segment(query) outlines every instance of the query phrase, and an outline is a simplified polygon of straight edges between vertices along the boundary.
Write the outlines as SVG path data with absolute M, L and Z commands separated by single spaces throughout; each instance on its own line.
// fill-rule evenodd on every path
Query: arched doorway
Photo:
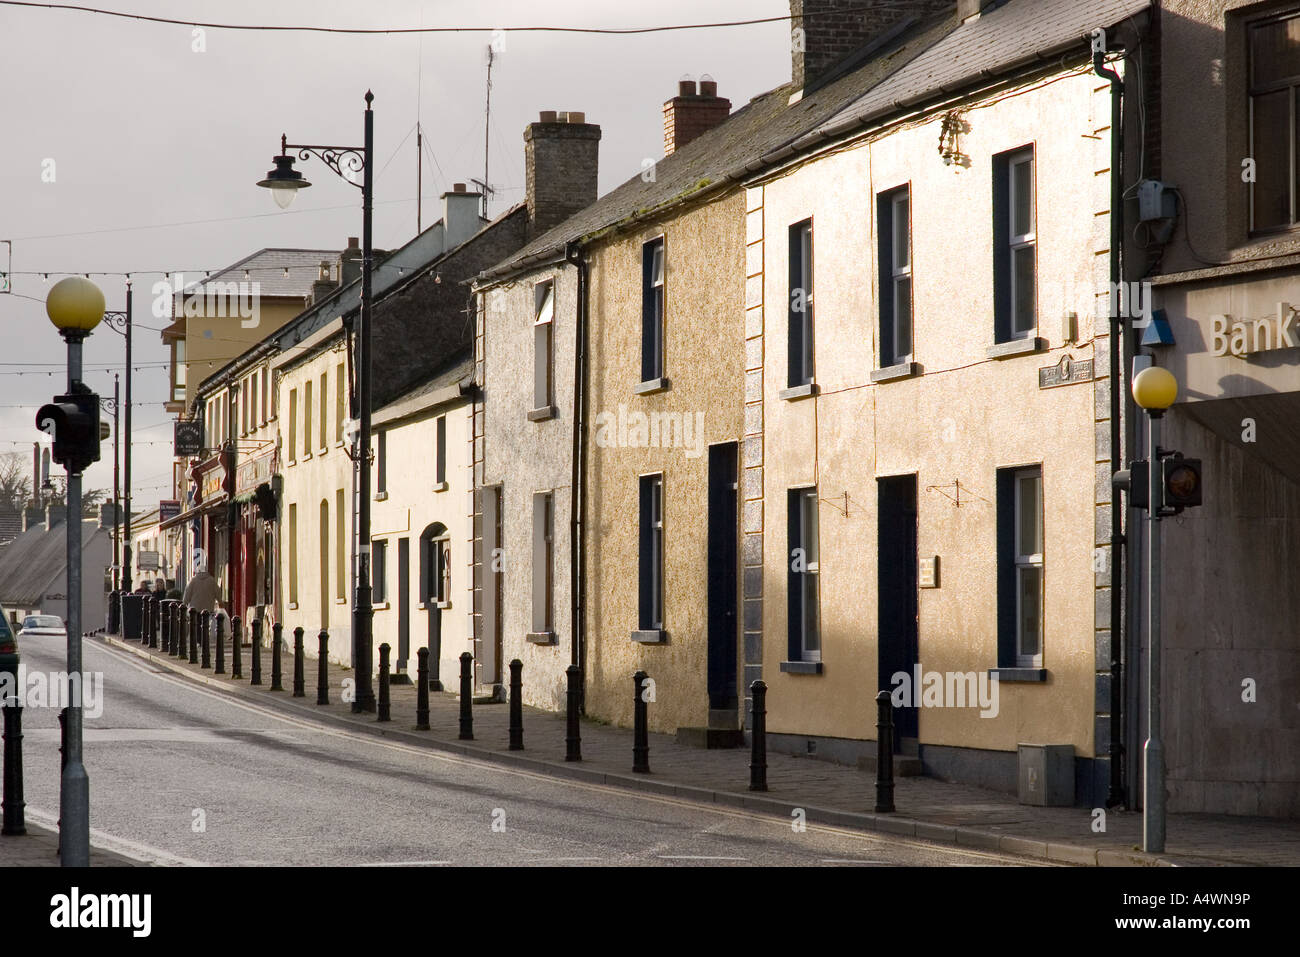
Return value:
M 435 522 L 426 527 L 421 534 L 419 542 L 420 547 L 419 598 L 427 613 L 427 645 L 429 653 L 429 685 L 431 690 L 443 690 L 440 669 L 442 645 L 442 612 L 450 599 L 450 539 L 445 525 Z

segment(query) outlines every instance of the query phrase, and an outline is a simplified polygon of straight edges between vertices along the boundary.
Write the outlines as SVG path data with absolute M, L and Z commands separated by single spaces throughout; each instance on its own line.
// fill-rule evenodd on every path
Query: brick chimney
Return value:
M 679 93 L 663 105 L 664 130 L 664 155 L 668 156 L 694 139 L 725 121 L 730 114 L 731 100 L 717 96 L 717 83 L 706 74 L 700 79 L 698 91 L 694 79 L 684 78 L 679 82 Z
M 598 155 L 601 130 L 598 125 L 586 123 L 584 113 L 542 111 L 537 122 L 532 123 L 525 129 L 526 197 L 529 220 L 528 235 L 530 239 L 552 228 L 595 201 L 597 196 Z
M 345 286 L 361 277 L 362 269 L 362 251 L 357 237 L 349 237 L 347 248 L 340 254 L 339 269 L 339 287 Z
M 797 89 L 807 88 L 832 67 L 909 16 L 923 18 L 953 10 L 953 0 L 790 0 L 792 39 L 792 82 Z M 957 7 L 966 5 L 960 0 Z

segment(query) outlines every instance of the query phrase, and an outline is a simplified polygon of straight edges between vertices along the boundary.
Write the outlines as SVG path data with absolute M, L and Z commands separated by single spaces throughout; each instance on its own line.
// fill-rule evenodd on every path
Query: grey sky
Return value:
M 415 124 L 418 113 L 437 164 L 424 170 L 424 225 L 438 219 L 438 195 L 452 183 L 483 175 L 485 33 L 391 37 L 207 30 L 204 53 L 193 52 L 192 29 L 62 11 L 0 7 L 0 87 L 7 91 L 0 131 L 0 239 L 13 239 L 13 271 L 90 271 L 114 310 L 124 308 L 124 279 L 93 275 L 94 270 L 133 271 L 135 281 L 135 402 L 136 443 L 133 466 L 136 508 L 151 508 L 168 490 L 171 434 L 161 407 L 167 388 L 166 358 L 150 308 L 151 288 L 162 276 L 150 270 L 214 270 L 266 246 L 340 248 L 361 230 L 359 193 L 311 160 L 299 166 L 315 185 L 283 213 L 254 183 L 266 173 L 283 131 L 294 142 L 360 144 L 364 90 L 375 91 L 377 169 L 375 245 L 391 249 L 413 238 L 416 223 Z M 509 33 L 493 70 L 491 158 L 494 215 L 523 197 L 523 129 L 542 109 L 579 110 L 602 127 L 600 190 L 604 193 L 662 155 L 662 103 L 674 93 L 680 75 L 710 73 L 736 108 L 790 77 L 787 22 L 756 26 L 629 36 Z M 662 0 L 654 5 L 488 0 L 471 4 L 412 0 L 373 2 L 103 0 L 102 8 L 215 22 L 370 27 L 436 25 L 491 26 L 560 25 L 624 27 L 755 18 L 788 14 L 786 0 Z M 64 346 L 45 316 L 43 301 L 52 279 L 17 275 L 10 295 L 0 295 L 0 451 L 31 452 L 36 407 L 63 389 Z M 102 327 L 86 344 L 87 382 L 104 396 L 113 393 L 110 366 L 122 366 L 122 338 Z M 87 473 L 86 488 L 112 487 L 111 443 L 105 443 L 103 459 Z M 54 159 L 55 182 L 42 183 L 43 162 Z M 124 229 L 204 220 L 203 224 Z M 52 364 L 21 368 L 3 362 Z

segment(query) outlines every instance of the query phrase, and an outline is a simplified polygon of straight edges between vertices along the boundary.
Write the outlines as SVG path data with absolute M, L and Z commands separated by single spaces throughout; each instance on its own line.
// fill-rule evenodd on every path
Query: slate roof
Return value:
M 479 277 L 480 283 L 493 281 L 556 257 L 569 242 L 637 221 L 673 204 L 739 182 L 834 135 L 847 132 L 869 120 L 1033 63 L 1049 53 L 1058 56 L 1065 44 L 1077 44 L 1081 52 L 1092 28 L 1112 25 L 1149 7 L 1149 0 L 1011 0 L 964 25 L 957 17 L 955 2 L 950 13 L 922 21 L 912 18 L 887 31 L 832 73 L 861 60 L 862 65 L 789 103 L 795 87 L 789 83 L 756 97 L 722 123 L 656 164 L 654 183 L 635 176 Z
M 0 545 L 10 542 L 22 534 L 23 510 L 18 508 L 8 507 L 0 507 Z
M 1150 0 L 1011 0 L 954 31 L 816 129 L 807 137 L 810 141 L 843 132 L 897 110 L 904 110 L 938 95 L 963 90 L 994 74 L 1058 58 L 1063 48 L 1089 42 L 1091 32 L 1098 27 L 1108 28 L 1148 9 Z
M 340 250 L 276 248 L 264 248 L 205 278 L 184 287 L 184 295 L 199 295 L 208 283 L 217 282 L 245 281 L 244 270 L 250 271 L 247 281 L 260 283 L 260 294 L 264 296 L 297 298 L 308 295 L 319 274 L 319 265 L 322 260 L 335 261 L 340 254 Z M 289 268 L 289 277 L 284 276 L 284 268 Z
M 66 563 L 67 527 L 61 522 L 47 531 L 44 523 L 29 529 L 0 551 L 0 604 L 38 608 L 50 583 L 63 574 Z M 111 530 L 100 527 L 97 520 L 83 520 L 83 552 L 99 536 L 111 537 Z

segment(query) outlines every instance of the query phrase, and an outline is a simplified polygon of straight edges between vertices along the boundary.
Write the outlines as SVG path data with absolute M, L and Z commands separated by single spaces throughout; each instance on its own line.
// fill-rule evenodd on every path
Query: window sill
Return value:
M 443 492 L 448 490 L 449 486 L 445 480 L 434 484 L 431 490 L 435 493 Z
M 1048 348 L 1046 340 L 1038 337 L 1030 336 L 997 343 L 987 349 L 985 354 L 988 358 L 997 360 L 1011 358 L 1024 355 L 1046 352 Z
M 870 378 L 873 383 L 882 383 L 901 380 L 913 377 L 919 374 L 920 370 L 919 363 L 909 361 L 885 367 L 879 368 L 871 371 Z
M 814 382 L 782 389 L 778 394 L 778 399 L 789 401 L 794 401 L 812 396 L 816 396 L 819 392 L 819 386 Z
M 665 377 L 658 377 L 658 378 L 642 381 L 633 387 L 633 394 L 646 395 L 658 393 L 666 391 L 670 388 L 670 380 Z
M 345 446 L 345 442 L 342 440 L 337 440 L 335 444 L 335 448 L 342 448 Z
M 390 608 L 390 603 L 386 600 L 382 601 L 372 603 L 372 610 L 386 610 Z
M 329 450 L 328 446 L 323 446 L 318 449 L 317 455 L 323 455 L 327 454 Z
M 823 673 L 823 663 L 819 661 L 815 662 L 801 661 L 782 661 L 779 666 L 779 672 L 793 674 L 814 674 L 819 675 Z
M 453 606 L 451 601 L 438 601 L 434 603 L 436 608 L 441 609 L 449 609 Z
M 345 598 L 337 598 L 333 601 L 337 605 L 346 605 L 348 600 Z
M 526 414 L 529 421 L 538 422 L 548 420 L 553 418 L 557 415 L 557 410 L 555 406 L 549 406 L 531 410 Z
M 633 630 L 630 636 L 632 641 L 643 644 L 665 644 L 667 641 L 667 632 L 662 629 L 652 629 L 650 630 Z
M 374 500 L 378 502 L 386 501 L 388 498 L 388 493 L 385 491 L 375 493 Z
M 1000 682 L 1012 682 L 1041 683 L 1047 680 L 1047 670 L 1042 668 L 1022 667 L 999 667 L 989 669 L 989 676 L 996 679 Z
M 299 606 L 297 602 L 290 602 L 287 606 L 289 610 L 298 610 Z
M 526 641 L 529 643 L 543 645 L 551 645 L 556 644 L 556 636 L 554 632 L 550 631 L 544 631 L 542 632 L 532 632 L 526 633 Z
M 297 465 L 297 459 L 287 459 L 287 467 L 291 467 Z
M 313 455 L 310 453 L 306 453 L 301 457 L 301 461 L 307 461 L 312 459 Z

